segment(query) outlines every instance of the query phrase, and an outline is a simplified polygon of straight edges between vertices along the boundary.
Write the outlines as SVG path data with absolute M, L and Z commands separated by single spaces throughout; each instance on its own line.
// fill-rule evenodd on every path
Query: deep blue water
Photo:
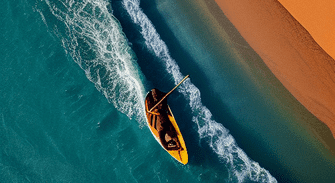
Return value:
M 2 60 L 0 64 L 1 81 L 0 86 L 0 182 L 187 182 L 288 182 L 302 182 L 318 180 L 331 183 L 334 178 L 331 174 L 335 167 L 333 158 L 327 158 L 326 150 L 318 150 L 319 144 L 302 139 L 303 135 L 296 135 L 302 128 L 284 126 L 292 121 L 291 114 L 281 115 L 287 111 L 270 102 L 266 84 L 264 91 L 258 89 L 253 83 L 245 70 L 240 68 L 236 58 L 230 50 L 230 45 L 215 39 L 209 40 L 214 46 L 207 45 L 190 30 L 191 24 L 177 24 L 178 20 L 194 16 L 175 2 L 168 6 L 162 6 L 165 1 L 146 1 L 142 2 L 129 0 L 120 1 L 88 0 L 71 1 L 45 0 L 28 1 L 14 0 L 0 3 L 2 22 L 0 30 Z M 169 102 L 185 139 L 189 154 L 189 164 L 184 166 L 177 162 L 161 148 L 148 130 L 144 116 L 144 96 L 153 86 L 167 92 L 187 74 L 192 76 L 179 89 L 170 96 Z M 196 26 L 206 34 L 206 24 L 199 21 L 204 27 Z M 225 64 L 216 66 L 218 60 L 223 58 Z M 301 173 L 302 166 L 306 168 L 306 173 Z M 275 134 L 271 128 L 279 128 Z M 174 23 L 182 28 L 173 28 Z M 191 43 L 187 40 L 198 39 Z M 204 58 L 208 58 L 206 62 L 201 62 Z M 225 50 L 214 50 L 219 47 Z M 266 121 L 274 121 L 265 125 Z M 173 13 L 176 9 L 180 14 Z M 182 36 L 185 42 L 180 42 Z M 247 95 L 255 96 L 249 99 Z M 260 135 L 256 138 L 254 132 Z

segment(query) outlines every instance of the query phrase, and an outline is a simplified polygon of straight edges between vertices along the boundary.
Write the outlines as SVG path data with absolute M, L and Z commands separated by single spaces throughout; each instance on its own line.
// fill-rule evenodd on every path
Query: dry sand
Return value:
M 291 15 L 277 0 L 236 0 L 232 1 L 228 0 L 216 0 L 217 3 L 228 18 L 234 25 L 249 44 L 260 56 L 268 67 L 281 82 L 303 106 L 305 106 L 308 110 L 329 127 L 335 138 L 335 61 L 316 43 L 308 32 Z
M 335 1 L 333 0 L 293 0 L 295 1 L 289 0 L 278 0 L 290 13 L 311 35 L 318 44 L 333 58 L 335 58 Z

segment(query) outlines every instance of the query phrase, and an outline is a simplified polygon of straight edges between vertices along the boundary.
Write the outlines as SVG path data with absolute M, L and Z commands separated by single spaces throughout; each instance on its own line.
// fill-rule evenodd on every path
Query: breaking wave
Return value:
M 201 139 L 209 139 L 209 145 L 212 149 L 228 167 L 230 172 L 230 181 L 235 181 L 242 182 L 249 180 L 260 182 L 277 182 L 275 178 L 266 170 L 260 166 L 257 162 L 250 160 L 240 147 L 239 148 L 233 137 L 223 125 L 212 120 L 212 114 L 202 103 L 199 89 L 187 79 L 178 89 L 189 102 L 192 111 L 193 121 L 198 125 L 198 132 Z M 145 41 L 147 48 L 153 51 L 156 56 L 165 64 L 166 71 L 171 74 L 176 85 L 184 77 L 180 71 L 179 67 L 175 61 L 170 55 L 166 44 L 161 40 L 152 23 L 143 12 L 139 6 L 140 2 L 139 0 L 123 0 L 123 3 L 127 11 L 131 17 L 134 23 L 138 24 L 141 28 L 141 33 Z
M 91 0 L 69 0 L 65 1 L 57 0 L 45 0 L 45 8 L 41 8 L 37 10 L 41 15 L 43 20 L 49 28 L 51 26 L 56 35 L 60 38 L 66 51 L 77 64 L 84 70 L 87 77 L 104 96 L 120 111 L 125 114 L 130 118 L 134 118 L 143 124 L 144 120 L 144 106 L 143 102 L 144 94 L 144 88 L 142 84 L 144 81 L 143 76 L 139 71 L 135 55 L 128 44 L 128 40 L 122 31 L 122 28 L 118 20 L 110 13 L 111 9 L 108 2 L 101 0 L 89 1 Z M 49 17 L 53 14 L 54 19 Z M 39 7 L 44 7 L 40 4 Z

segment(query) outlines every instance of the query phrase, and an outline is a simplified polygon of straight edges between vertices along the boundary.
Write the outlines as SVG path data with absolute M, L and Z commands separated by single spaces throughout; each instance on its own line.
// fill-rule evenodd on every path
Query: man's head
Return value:
M 168 147 L 175 148 L 173 147 L 178 147 L 178 140 L 176 134 L 170 131 L 168 131 L 165 135 L 165 141 L 168 142 Z

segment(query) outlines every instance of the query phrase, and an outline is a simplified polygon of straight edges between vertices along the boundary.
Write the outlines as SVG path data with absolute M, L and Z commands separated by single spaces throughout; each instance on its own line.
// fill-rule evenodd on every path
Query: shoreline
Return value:
M 225 0 L 216 0 L 217 4 L 247 42 L 259 55 L 267 66 L 291 94 L 307 109 L 321 121 L 325 123 L 331 131 L 335 138 L 335 72 L 335 62 L 314 40 L 302 25 L 292 17 L 290 13 L 276 0 L 265 1 L 258 1 L 238 0 L 233 2 Z

